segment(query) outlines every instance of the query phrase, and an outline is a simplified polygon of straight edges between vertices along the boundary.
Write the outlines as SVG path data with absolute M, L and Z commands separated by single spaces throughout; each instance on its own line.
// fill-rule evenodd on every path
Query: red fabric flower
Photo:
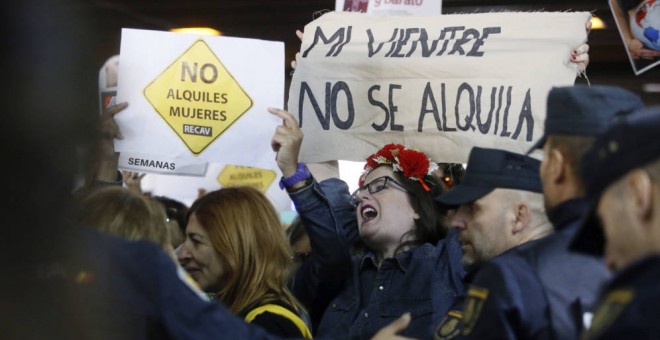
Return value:
M 414 177 L 418 179 L 422 179 L 427 173 L 429 169 L 429 160 L 424 153 L 417 151 L 408 149 L 404 149 L 399 152 L 398 157 L 398 163 L 402 170 L 404 176 L 409 178 Z
M 375 154 L 382 156 L 391 161 L 393 161 L 395 157 L 402 150 L 406 148 L 402 145 L 398 144 L 388 144 L 384 146 Z
M 374 169 L 381 165 L 386 164 L 392 164 L 396 156 L 399 152 L 405 148 L 403 145 L 397 144 L 387 144 L 375 153 L 369 156 L 365 165 L 365 169 Z M 387 162 L 382 162 L 384 158 Z
M 365 171 L 359 179 L 359 186 L 362 187 L 366 176 L 370 171 L 382 165 L 391 165 L 394 172 L 400 172 L 407 178 L 419 181 L 426 191 L 430 190 L 422 178 L 429 173 L 431 166 L 430 160 L 424 153 L 417 151 L 408 149 L 404 146 L 400 144 L 387 144 L 375 153 L 366 158 Z

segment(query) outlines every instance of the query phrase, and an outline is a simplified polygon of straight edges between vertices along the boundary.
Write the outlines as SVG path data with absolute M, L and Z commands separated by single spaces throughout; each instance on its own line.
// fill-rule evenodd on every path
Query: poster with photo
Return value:
M 660 1 L 656 0 L 609 0 L 609 4 L 628 55 L 632 67 L 635 74 L 638 75 L 660 65 Z
M 430 15 L 441 14 L 442 4 L 442 0 L 335 0 L 336 4 L 335 9 L 338 12 L 356 12 L 380 15 Z

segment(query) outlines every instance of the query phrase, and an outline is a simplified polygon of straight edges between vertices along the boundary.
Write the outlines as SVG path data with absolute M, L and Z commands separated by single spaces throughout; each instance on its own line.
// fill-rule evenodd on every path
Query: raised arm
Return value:
M 346 277 L 350 273 L 351 251 L 352 244 L 357 238 L 357 223 L 354 209 L 350 202 L 350 196 L 347 184 L 333 177 L 334 172 L 332 164 L 325 164 L 316 168 L 322 171 L 322 176 L 329 178 L 319 183 L 312 178 L 300 180 L 285 187 L 294 203 L 308 234 L 312 248 L 312 254 L 309 260 L 297 271 L 292 289 L 299 299 L 307 305 L 314 319 L 315 312 L 321 312 L 342 286 Z M 294 117 L 286 111 L 275 109 L 268 110 L 283 120 L 283 124 L 277 127 L 271 143 L 273 150 L 277 152 L 276 160 L 285 178 L 290 178 L 296 174 L 298 167 L 298 156 L 303 136 Z
M 89 166 L 89 180 L 92 182 L 87 185 L 96 183 L 121 184 L 121 179 L 118 172 L 118 162 L 119 154 L 115 152 L 114 145 L 114 139 L 122 139 L 123 137 L 114 119 L 114 116 L 124 110 L 129 105 L 126 103 L 120 103 L 109 108 L 101 114 L 99 123 L 100 127 L 100 134 L 96 147 L 90 156 L 91 160 Z

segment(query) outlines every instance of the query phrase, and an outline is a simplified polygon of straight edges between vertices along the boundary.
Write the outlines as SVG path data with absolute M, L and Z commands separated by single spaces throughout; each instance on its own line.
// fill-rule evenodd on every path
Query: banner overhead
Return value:
M 305 136 L 300 158 L 304 162 L 317 162 L 339 159 L 361 161 L 386 143 L 399 143 L 423 150 L 437 162 L 465 162 L 472 146 L 491 147 L 524 153 L 542 135 L 547 94 L 551 87 L 573 85 L 578 69 L 569 59 L 571 51 L 586 41 L 585 23 L 592 17 L 588 12 L 566 12 L 496 13 L 426 16 L 403 16 L 391 17 L 345 12 L 331 12 L 310 23 L 306 27 L 289 94 L 288 108 L 297 118 Z

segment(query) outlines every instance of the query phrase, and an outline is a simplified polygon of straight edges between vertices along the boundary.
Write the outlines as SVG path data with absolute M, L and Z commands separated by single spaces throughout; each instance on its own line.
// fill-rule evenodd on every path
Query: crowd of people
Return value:
M 573 86 L 552 88 L 548 96 L 544 136 L 527 155 L 476 146 L 469 154 L 467 166 L 434 163 L 423 151 L 399 144 L 386 144 L 369 156 L 357 190 L 351 192 L 340 178 L 319 174 L 298 159 L 304 137 L 293 114 L 272 107 L 268 111 L 282 120 L 270 142 L 282 175 L 281 183 L 295 205 L 299 218 L 287 233 L 266 195 L 251 187 L 229 187 L 204 193 L 189 207 L 170 198 L 145 196 L 139 189 L 139 175 L 118 172 L 112 140 L 121 134 L 112 118 L 127 106 L 120 103 L 101 116 L 104 135 L 95 142 L 87 133 L 92 122 L 78 119 L 91 106 L 74 102 L 89 78 L 73 78 L 45 103 L 23 101 L 39 91 L 33 88 L 43 69 L 72 70 L 71 49 L 64 50 L 15 83 L 16 98 L 7 101 L 9 128 L 2 138 L 11 159 L 24 159 L 27 146 L 39 151 L 33 161 L 16 163 L 17 173 L 7 183 L 8 194 L 16 199 L 5 206 L 8 226 L 1 254 L 12 263 L 6 268 L 13 278 L 1 280 L 0 333 L 10 338 L 93 338 L 269 339 L 284 338 L 379 339 L 417 338 L 422 339 L 657 339 L 660 335 L 655 306 L 660 300 L 660 149 L 660 108 L 646 108 L 637 95 L 613 86 Z M 96 145 L 86 185 L 72 194 L 78 146 L 82 142 Z M 45 19 L 33 30 L 63 41 L 81 32 Z M 26 126 L 22 113 L 44 113 L 62 109 L 59 122 L 44 114 L 42 123 Z M 44 43 L 40 34 L 21 46 L 20 52 Z M 18 64 L 19 53 L 8 54 L 2 66 Z M 32 13 L 34 1 L 27 1 L 16 15 Z M 129 190 L 121 185 L 129 176 L 138 183 Z M 59 12 L 61 20 L 70 24 L 77 16 Z M 21 28 L 22 21 L 5 20 L 10 29 Z M 46 123 L 55 130 L 41 131 Z

